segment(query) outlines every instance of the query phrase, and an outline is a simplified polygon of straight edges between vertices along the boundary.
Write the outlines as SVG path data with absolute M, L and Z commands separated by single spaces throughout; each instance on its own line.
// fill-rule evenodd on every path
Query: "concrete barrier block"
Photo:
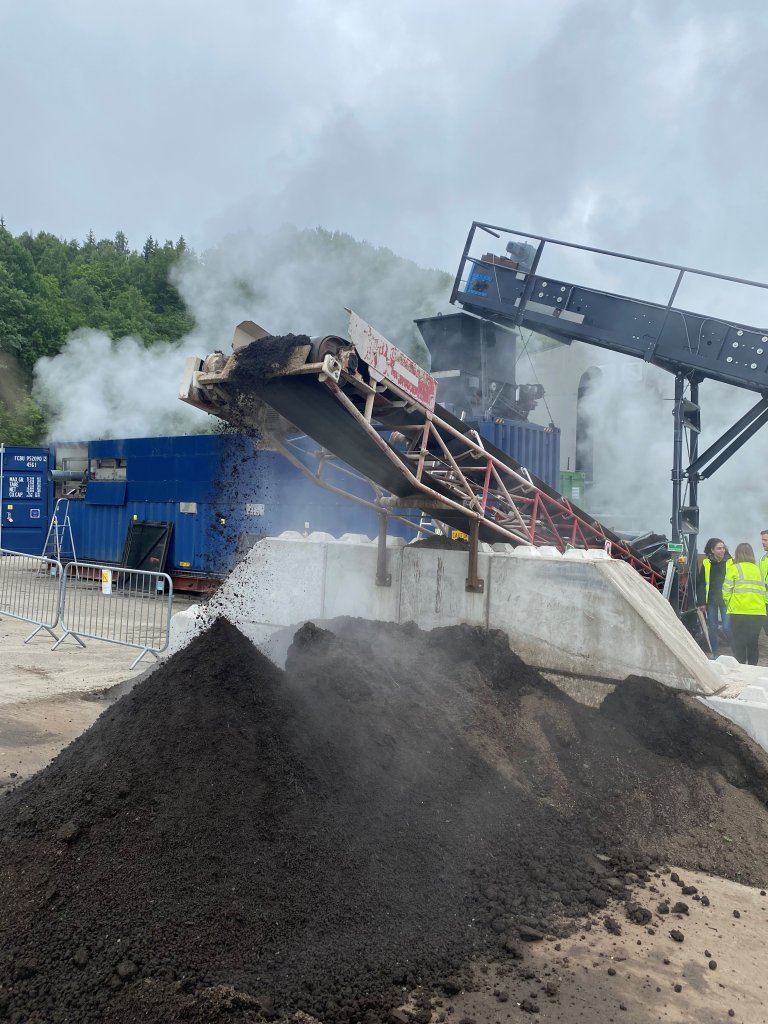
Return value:
M 303 534 L 297 531 L 284 531 L 275 538 L 276 539 L 287 541 L 302 541 L 306 539 Z
M 173 614 L 170 621 L 169 644 L 162 657 L 169 656 L 184 647 L 196 636 L 200 633 L 206 623 L 202 615 L 201 605 L 193 604 L 187 608 Z
M 320 531 L 312 531 L 305 539 L 311 543 L 331 543 L 337 540 L 332 534 Z
M 712 666 L 722 673 L 726 673 L 730 668 L 737 669 L 741 668 L 740 664 L 735 657 L 727 655 L 721 655 L 712 662 Z
M 729 699 L 718 696 L 710 696 L 701 699 L 711 708 L 741 727 L 748 735 L 764 749 L 768 751 L 768 704 Z
M 541 554 L 540 549 L 532 545 L 520 545 L 512 550 L 511 554 L 519 558 L 530 558 L 541 559 Z
M 764 704 L 768 705 L 768 688 L 763 687 L 756 685 L 747 685 L 741 691 L 736 699 L 740 701 L 750 701 L 759 704 Z
M 367 535 L 351 533 L 344 533 L 338 540 L 339 543 L 350 544 L 371 544 L 372 540 Z
M 623 637 L 631 640 L 630 648 L 633 656 L 646 666 L 644 674 L 675 687 L 709 693 L 721 688 L 722 680 L 711 668 L 711 663 L 660 592 L 627 563 L 615 559 L 593 562 L 591 567 L 609 583 L 613 602 L 623 602 L 627 607 L 627 613 L 636 616 L 637 626 L 633 624 Z
M 555 559 L 560 560 L 562 557 L 562 553 L 554 546 L 540 546 L 538 549 L 540 556 L 545 559 Z
M 591 548 L 587 549 L 574 548 L 565 550 L 562 555 L 562 559 L 585 561 L 602 561 L 610 559 L 611 556 L 602 548 Z
M 612 601 L 609 586 L 596 573 L 592 563 L 535 557 L 493 560 L 488 613 L 488 628 L 499 628 L 509 635 L 512 649 L 531 665 L 542 669 L 610 679 L 624 678 L 628 673 L 626 664 L 612 661 L 620 646 L 606 643 L 604 638 L 623 628 L 622 606 Z
M 490 564 L 493 556 L 481 552 L 478 556 L 478 572 L 485 585 L 483 593 L 468 592 L 465 588 L 468 566 L 468 552 L 425 548 L 406 547 L 403 552 L 400 609 L 400 621 L 413 621 L 424 630 L 455 623 L 469 623 L 483 626 L 487 624 L 486 602 L 489 589 Z
M 582 560 L 534 558 L 501 559 L 493 557 L 487 625 L 507 631 L 512 648 L 531 665 L 545 670 L 568 673 L 600 679 L 620 680 L 631 674 L 646 675 L 672 686 L 711 693 L 722 687 L 721 678 L 711 671 L 708 660 L 661 595 L 627 564 L 613 560 Z
M 343 616 L 351 616 L 382 621 L 399 621 L 403 547 L 388 549 L 387 570 L 391 577 L 391 587 L 376 586 L 376 576 L 378 551 L 376 544 L 328 544 L 322 585 L 323 589 L 322 599 L 323 617 L 327 619 Z
M 288 625 L 300 619 L 305 620 L 323 615 L 323 581 L 328 543 L 297 543 L 294 538 L 265 538 L 256 544 L 230 574 L 208 603 L 211 614 L 224 614 L 240 628 L 248 624 Z

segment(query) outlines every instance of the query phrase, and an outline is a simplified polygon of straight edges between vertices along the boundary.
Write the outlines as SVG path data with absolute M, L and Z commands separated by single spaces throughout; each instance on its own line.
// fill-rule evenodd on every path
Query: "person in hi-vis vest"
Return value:
M 723 596 L 728 612 L 732 635 L 731 643 L 734 655 L 740 663 L 754 665 L 758 663 L 758 640 L 766 615 L 766 603 L 768 595 L 764 578 L 760 568 L 756 563 L 754 552 L 749 543 L 738 544 L 732 560 L 726 570 L 723 586 Z
M 719 645 L 718 624 L 720 620 L 731 644 L 730 626 L 722 592 L 726 569 L 730 562 L 730 557 L 723 539 L 713 537 L 708 540 L 704 549 L 704 555 L 697 578 L 697 599 L 699 607 L 706 612 L 709 639 L 713 658 L 719 656 Z

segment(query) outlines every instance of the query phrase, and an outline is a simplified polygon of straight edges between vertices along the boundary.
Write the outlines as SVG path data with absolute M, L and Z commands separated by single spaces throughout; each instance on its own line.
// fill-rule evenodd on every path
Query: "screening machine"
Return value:
M 373 495 L 370 503 L 351 493 L 347 496 L 376 510 L 380 517 L 378 583 L 386 586 L 386 519 L 416 508 L 424 514 L 417 527 L 422 532 L 459 531 L 469 539 L 467 590 L 482 591 L 484 582 L 478 578 L 478 541 L 519 545 L 551 545 L 562 551 L 568 547 L 599 548 L 635 567 L 653 586 L 662 587 L 664 571 L 492 444 L 475 429 L 437 403 L 439 381 L 349 309 L 348 339 L 333 335 L 314 339 L 302 336 L 275 337 L 249 320 L 236 328 L 230 356 L 220 352 L 187 361 L 179 398 L 242 429 L 257 433 L 270 448 L 276 448 L 323 487 L 323 465 L 332 456 L 372 485 Z M 303 434 L 321 447 L 315 452 L 317 467 L 313 473 L 297 454 L 290 439 Z

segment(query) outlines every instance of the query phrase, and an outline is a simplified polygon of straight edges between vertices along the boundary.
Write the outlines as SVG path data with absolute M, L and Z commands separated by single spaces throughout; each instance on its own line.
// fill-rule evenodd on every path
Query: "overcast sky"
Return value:
M 752 0 L 486 0 L 480 5 L 443 0 L 217 0 L 134 0 L 126 5 L 84 0 L 0 0 L 0 97 L 4 156 L 0 164 L 0 210 L 12 232 L 48 230 L 65 237 L 110 236 L 122 228 L 135 247 L 150 233 L 161 240 L 185 235 L 199 249 L 244 224 L 264 230 L 284 222 L 343 230 L 428 265 L 455 271 L 469 224 L 475 219 L 748 277 L 768 278 L 768 208 L 765 196 L 768 4 Z
M 135 0 L 124 5 L 95 0 L 0 0 L 0 103 L 3 155 L 0 165 L 0 212 L 11 232 L 47 230 L 64 237 L 111 237 L 121 228 L 135 248 L 150 234 L 162 241 L 184 235 L 199 252 L 233 232 L 268 233 L 283 224 L 341 230 L 426 265 L 456 272 L 468 227 L 476 220 L 756 280 L 768 280 L 768 204 L 766 198 L 768 83 L 768 4 L 763 0 L 486 0 L 481 5 L 447 0 Z M 727 471 L 759 488 L 749 505 L 762 508 L 766 501 L 761 437 Z M 706 286 L 716 308 L 687 307 L 768 326 L 768 307 L 742 314 L 719 285 Z M 754 397 L 743 392 L 717 402 L 727 423 Z M 629 455 L 621 433 L 620 457 L 640 480 L 648 478 L 638 455 Z M 659 416 L 659 436 L 671 437 L 671 417 Z M 667 465 L 658 470 L 660 495 L 669 487 Z

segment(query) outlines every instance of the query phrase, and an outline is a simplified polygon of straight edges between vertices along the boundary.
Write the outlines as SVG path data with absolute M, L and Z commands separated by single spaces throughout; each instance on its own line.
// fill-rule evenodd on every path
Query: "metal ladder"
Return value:
M 50 558 L 62 563 L 64 559 L 77 563 L 74 541 L 69 516 L 69 499 L 59 498 L 56 502 L 46 537 L 41 557 L 45 559 Z

